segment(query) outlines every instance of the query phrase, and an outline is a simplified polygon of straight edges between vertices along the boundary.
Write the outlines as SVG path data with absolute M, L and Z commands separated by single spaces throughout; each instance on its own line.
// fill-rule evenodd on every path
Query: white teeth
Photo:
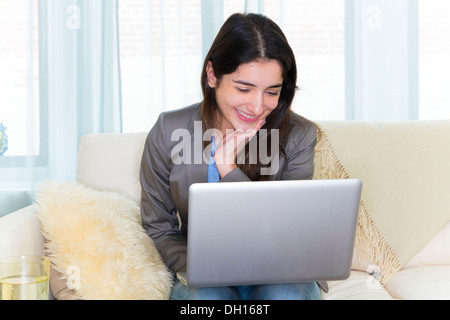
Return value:
M 258 116 L 251 116 L 245 113 L 238 109 L 236 109 L 238 113 L 248 119 L 253 119 L 257 117 Z

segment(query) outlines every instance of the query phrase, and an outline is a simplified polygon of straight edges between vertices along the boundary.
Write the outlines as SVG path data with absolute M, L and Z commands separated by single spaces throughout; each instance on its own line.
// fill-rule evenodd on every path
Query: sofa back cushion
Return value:
M 81 138 L 78 155 L 77 164 L 77 182 L 97 190 L 111 191 L 118 192 L 129 197 L 138 204 L 140 203 L 141 189 L 139 178 L 140 164 L 146 137 L 148 133 L 144 132 L 140 133 L 100 134 L 85 135 Z

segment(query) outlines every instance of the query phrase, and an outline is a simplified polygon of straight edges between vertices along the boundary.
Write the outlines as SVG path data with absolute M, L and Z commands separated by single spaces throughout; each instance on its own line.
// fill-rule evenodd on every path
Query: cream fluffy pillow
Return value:
M 47 241 L 46 250 L 56 270 L 60 272 L 77 294 L 75 298 L 88 299 L 167 299 L 172 285 L 172 278 L 153 243 L 142 227 L 139 207 L 131 200 L 119 194 L 111 192 L 101 192 L 73 183 L 46 182 L 36 193 L 36 208 L 43 234 Z

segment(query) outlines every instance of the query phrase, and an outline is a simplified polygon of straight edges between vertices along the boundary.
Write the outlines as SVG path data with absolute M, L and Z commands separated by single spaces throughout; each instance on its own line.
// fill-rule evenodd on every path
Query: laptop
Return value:
M 192 184 L 189 190 L 189 225 L 187 249 L 187 271 L 176 275 L 184 284 L 191 287 L 209 287 L 342 280 L 347 279 L 350 274 L 362 186 L 361 179 L 347 179 L 345 180 L 311 180 L 252 182 L 202 183 Z

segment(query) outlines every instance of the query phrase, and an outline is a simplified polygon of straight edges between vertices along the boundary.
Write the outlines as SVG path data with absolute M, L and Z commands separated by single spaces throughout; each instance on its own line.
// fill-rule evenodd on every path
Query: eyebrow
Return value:
M 236 83 L 248 86 L 255 87 L 256 87 L 256 85 L 245 81 L 239 80 L 231 80 L 235 83 Z M 269 88 L 278 88 L 282 87 L 282 84 L 277 84 L 275 85 L 267 87 Z

